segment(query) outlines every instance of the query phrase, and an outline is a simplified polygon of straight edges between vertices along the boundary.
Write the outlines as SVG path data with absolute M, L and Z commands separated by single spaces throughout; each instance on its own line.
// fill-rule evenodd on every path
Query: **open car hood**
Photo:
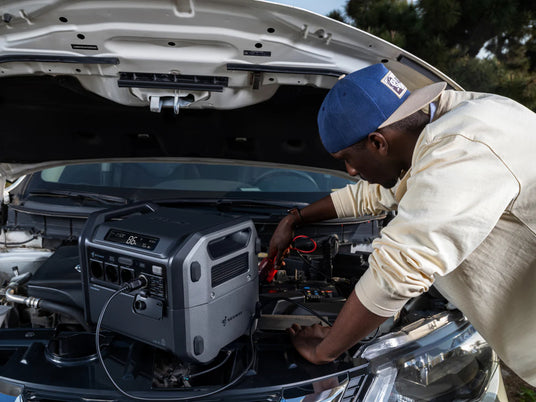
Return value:
M 0 114 L 2 125 L 0 140 L 0 174 L 11 180 L 35 167 L 66 160 L 147 157 L 210 158 L 259 161 L 344 169 L 324 151 L 317 134 L 316 114 L 323 97 L 339 76 L 382 61 L 411 89 L 442 80 L 458 90 L 457 84 L 423 61 L 393 45 L 343 23 L 297 8 L 256 0 L 230 0 L 74 1 L 70 0 L 24 1 L 2 1 L 0 13 Z

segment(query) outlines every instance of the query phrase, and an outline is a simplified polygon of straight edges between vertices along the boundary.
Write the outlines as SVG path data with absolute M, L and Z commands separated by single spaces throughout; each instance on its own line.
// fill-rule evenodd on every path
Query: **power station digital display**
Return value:
M 159 240 L 158 238 L 146 236 L 130 232 L 127 232 L 119 230 L 112 229 L 108 231 L 105 237 L 105 240 L 108 241 L 122 244 L 147 250 L 154 250 Z

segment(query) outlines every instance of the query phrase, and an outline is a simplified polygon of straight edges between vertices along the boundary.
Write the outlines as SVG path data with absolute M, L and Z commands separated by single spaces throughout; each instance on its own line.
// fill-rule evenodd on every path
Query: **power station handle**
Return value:
M 115 208 L 109 210 L 99 211 L 91 215 L 93 227 L 104 222 L 109 221 L 115 218 L 124 217 L 139 212 L 151 213 L 157 211 L 159 207 L 157 204 L 150 202 L 139 202 L 124 207 L 119 209 Z

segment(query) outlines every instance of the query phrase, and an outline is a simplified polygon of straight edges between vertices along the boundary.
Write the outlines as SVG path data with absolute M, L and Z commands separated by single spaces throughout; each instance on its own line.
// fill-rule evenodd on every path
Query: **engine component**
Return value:
M 5 290 L 5 298 L 10 302 L 26 305 L 27 307 L 38 308 L 42 308 L 49 311 L 67 315 L 78 321 L 85 329 L 89 331 L 89 327 L 84 319 L 84 315 L 81 309 L 68 305 L 54 302 L 54 301 L 47 300 L 32 296 L 22 296 L 17 294 L 18 287 L 28 282 L 31 277 L 31 272 L 26 272 L 26 273 L 13 277 Z
M 28 283 L 27 295 L 74 307 L 83 310 L 84 303 L 79 262 L 79 255 L 78 246 L 60 246 L 50 258 L 43 263 L 34 273 Z
M 174 353 L 179 357 L 190 361 L 207 362 L 216 357 L 220 349 L 248 331 L 258 298 L 258 277 L 256 259 L 256 230 L 251 220 L 196 210 L 168 208 L 146 203 L 91 214 L 79 240 L 85 300 L 86 319 L 95 322 L 108 298 L 124 284 L 142 275 L 147 279 L 147 287 L 130 294 L 122 293 L 111 302 L 103 319 L 103 327 Z

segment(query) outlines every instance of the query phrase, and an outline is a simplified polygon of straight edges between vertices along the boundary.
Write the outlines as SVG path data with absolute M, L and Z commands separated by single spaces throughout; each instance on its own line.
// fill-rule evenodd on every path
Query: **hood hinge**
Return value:
M 8 204 L 10 200 L 9 193 L 6 187 L 6 179 L 4 174 L 0 173 L 0 185 L 3 190 L 3 195 L 1 203 L 4 204 Z

